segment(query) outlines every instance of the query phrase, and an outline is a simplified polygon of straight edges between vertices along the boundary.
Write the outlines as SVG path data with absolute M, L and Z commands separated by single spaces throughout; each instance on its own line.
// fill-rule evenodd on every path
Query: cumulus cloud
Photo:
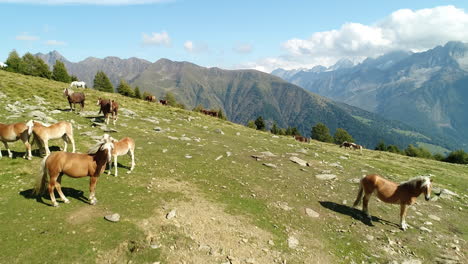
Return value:
M 16 40 L 27 41 L 35 41 L 39 39 L 39 37 L 30 35 L 27 33 L 22 33 L 22 34 L 15 36 Z
M 148 45 L 152 45 L 163 46 L 161 45 L 168 47 L 171 45 L 171 39 L 166 31 L 164 31 L 160 33 L 154 33 L 154 32 L 149 35 L 145 33 L 143 33 L 143 44 Z
M 65 5 L 69 4 L 84 5 L 132 5 L 151 4 L 169 2 L 172 0 L 98 0 L 100 1 L 94 0 L 0 0 L 0 3 L 12 3 L 29 4 L 52 5 Z
M 192 41 L 189 40 L 184 43 L 184 48 L 187 52 L 192 53 L 200 53 L 205 52 L 209 50 L 207 45 L 202 43 L 200 43 L 196 44 Z
M 253 50 L 253 46 L 251 44 L 243 43 L 242 44 L 238 44 L 232 49 L 236 52 L 242 54 L 247 54 L 252 52 Z
M 54 40 L 47 40 L 45 43 L 46 45 L 51 46 L 61 46 L 66 45 L 66 42 Z
M 277 66 L 288 69 L 307 67 L 320 64 L 326 66 L 330 66 L 340 59 L 347 58 L 357 62 L 368 57 L 375 57 L 394 50 L 407 50 L 420 52 L 453 40 L 468 42 L 468 14 L 462 9 L 451 6 L 441 6 L 439 7 L 416 10 L 404 9 L 398 10 L 372 25 L 365 25 L 357 23 L 345 23 L 338 29 L 313 33 L 309 39 L 296 38 L 285 41 L 282 46 L 286 54 L 276 58 L 266 58 L 250 64 L 258 68 L 263 68 L 270 72 Z M 265 64 L 273 61 L 275 66 Z

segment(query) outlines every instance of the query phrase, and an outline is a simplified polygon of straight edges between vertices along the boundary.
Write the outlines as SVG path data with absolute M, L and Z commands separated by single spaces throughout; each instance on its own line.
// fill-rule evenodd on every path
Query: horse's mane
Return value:
M 68 90 L 68 95 L 71 95 L 75 92 L 73 90 L 69 88 L 65 88 L 64 91 L 64 93 L 65 95 L 65 91 Z
M 93 155 L 97 153 L 98 151 L 106 149 L 108 144 L 113 144 L 109 142 L 100 142 L 98 143 L 94 146 L 89 149 L 87 153 L 91 155 Z
M 425 186 L 430 184 L 430 180 L 429 176 L 416 176 L 404 182 L 400 183 L 400 185 L 405 185 L 411 187 L 416 187 L 418 183 L 422 183 L 420 186 L 421 188 Z

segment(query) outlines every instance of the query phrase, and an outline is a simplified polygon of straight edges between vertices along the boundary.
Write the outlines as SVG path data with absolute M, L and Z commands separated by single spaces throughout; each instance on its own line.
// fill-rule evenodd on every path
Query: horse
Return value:
M 118 109 L 119 107 L 117 102 L 113 100 L 107 99 L 103 99 L 99 98 L 96 105 L 100 105 L 100 110 L 98 114 L 103 113 L 106 120 L 107 121 L 105 121 L 108 126 L 109 122 L 109 118 L 110 118 L 109 114 L 112 114 L 113 124 L 115 125 L 117 118 L 118 113 Z
M 113 138 L 111 138 L 112 143 L 114 144 L 114 148 L 112 152 L 112 155 L 114 159 L 115 174 L 114 176 L 118 177 L 117 162 L 117 157 L 120 156 L 127 154 L 130 155 L 132 161 L 131 162 L 131 166 L 130 171 L 127 172 L 127 174 L 131 173 L 133 170 L 135 166 L 135 160 L 134 156 L 135 148 L 135 143 L 133 139 L 129 137 L 125 137 L 119 141 Z M 112 167 L 112 162 L 110 162 L 109 165 L 109 169 L 108 174 L 110 175 Z
M 218 112 L 213 110 L 209 110 L 203 109 L 200 111 L 206 115 L 212 116 L 214 117 L 218 117 Z
M 370 220 L 371 217 L 368 211 L 368 203 L 371 196 L 375 191 L 378 198 L 384 202 L 395 204 L 400 204 L 400 225 L 402 230 L 406 230 L 408 226 L 405 220 L 408 206 L 414 204 L 417 197 L 424 192 L 426 202 L 429 201 L 432 187 L 432 180 L 427 176 L 418 176 L 400 184 L 387 180 L 381 176 L 376 174 L 371 174 L 361 178 L 358 195 L 353 205 L 355 207 L 360 204 L 362 197 L 363 205 L 363 212 Z
M 23 157 L 31 160 L 32 156 L 31 151 L 31 146 L 29 142 L 29 138 L 33 131 L 33 127 L 34 125 L 32 120 L 27 121 L 29 122 L 24 123 L 4 124 L 0 123 L 0 141 L 2 141 L 4 145 L 7 150 L 9 158 L 12 158 L 13 156 L 8 146 L 8 142 L 12 142 L 16 141 L 20 139 L 26 147 L 26 151 Z M 1 150 L 0 152 L 0 160 L 2 157 Z
M 169 104 L 168 103 L 167 100 L 159 100 L 160 104 L 165 105 Z
M 61 121 L 57 123 L 49 126 L 45 126 L 39 122 L 34 122 L 33 133 L 34 139 L 33 137 L 33 142 L 37 142 L 40 150 L 43 148 L 45 149 L 46 156 L 50 154 L 50 151 L 48 145 L 48 141 L 51 139 L 55 139 L 62 138 L 64 142 L 64 151 L 67 152 L 67 143 L 72 143 L 72 152 L 75 153 L 75 144 L 73 134 L 73 128 L 71 123 L 65 121 Z
M 292 137 L 296 138 L 294 139 L 300 142 L 309 143 L 310 141 L 310 139 L 309 138 L 298 135 L 295 135 Z
M 1 62 L 0 62 L 0 68 L 5 68 L 9 66 L 5 63 Z
M 352 149 L 354 150 L 358 150 L 362 153 L 363 146 L 355 143 L 350 143 Z
M 340 148 L 343 147 L 346 149 L 347 148 L 351 148 L 353 143 L 352 143 L 345 141 L 340 145 Z
M 70 88 L 74 86 L 78 88 L 79 87 L 86 88 L 86 83 L 82 81 L 73 81 L 72 83 L 71 81 Z
M 149 95 L 145 97 L 145 101 L 152 102 L 156 102 L 157 101 L 155 96 L 151 96 Z
M 72 90 L 68 88 L 65 88 L 63 92 L 65 97 L 67 97 L 68 101 L 69 102 L 71 111 L 73 111 L 73 109 L 72 105 L 79 104 L 81 105 L 81 110 L 83 110 L 85 101 L 85 94 L 80 92 L 75 92 Z
M 61 190 L 61 181 L 63 174 L 67 175 L 74 178 L 78 178 L 90 176 L 90 191 L 89 200 L 91 205 L 95 205 L 97 202 L 95 195 L 95 189 L 98 178 L 104 171 L 108 162 L 111 162 L 111 154 L 114 146 L 109 135 L 105 133 L 100 142 L 93 147 L 89 149 L 87 154 L 83 153 L 55 152 L 43 158 L 41 165 L 41 173 L 38 175 L 36 185 L 33 194 L 36 195 L 42 195 L 47 187 L 48 192 L 53 206 L 56 207 L 59 205 L 55 198 L 54 189 L 57 188 L 57 191 L 64 203 L 70 203 Z

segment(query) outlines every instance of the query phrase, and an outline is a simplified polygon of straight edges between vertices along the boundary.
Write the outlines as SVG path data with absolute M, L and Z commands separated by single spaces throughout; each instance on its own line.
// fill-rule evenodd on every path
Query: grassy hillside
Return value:
M 67 112 L 68 103 L 61 93 L 67 84 L 0 71 L 0 123 L 27 121 L 30 111 L 38 110 L 55 120 L 73 120 L 78 151 L 84 152 L 95 143 L 91 136 L 101 136 L 104 132 L 91 124 L 99 109 L 95 104 L 98 97 L 113 98 L 121 104 L 120 116 L 112 137 L 130 136 L 136 140 L 136 168 L 132 174 L 125 174 L 130 164 L 130 157 L 119 157 L 119 177 L 103 174 L 98 181 L 96 195 L 99 203 L 93 207 L 87 203 L 89 178 L 74 179 L 64 176 L 61 186 L 72 203 L 53 208 L 47 195 L 40 201 L 30 195 L 41 161 L 37 155 L 30 161 L 21 158 L 25 147 L 19 142 L 10 145 L 15 154 L 14 160 L 4 156 L 0 161 L 0 207 L 0 263 L 155 263 L 356 263 L 367 262 L 387 263 L 392 260 L 399 262 L 415 258 L 425 263 L 440 260 L 467 262 L 468 223 L 462 220 L 468 218 L 467 167 L 367 150 L 361 153 L 342 149 L 335 145 L 316 142 L 302 144 L 288 137 L 278 137 L 196 113 L 86 89 L 87 104 L 82 114 Z M 402 181 L 417 175 L 434 174 L 435 187 L 454 191 L 458 196 L 442 195 L 435 201 L 427 202 L 420 196 L 417 204 L 410 209 L 407 221 L 411 228 L 405 232 L 398 230 L 399 207 L 378 202 L 374 196 L 369 209 L 375 220 L 374 226 L 365 225 L 358 210 L 349 208 L 356 196 L 359 178 L 368 173 L 378 173 L 395 181 Z M 103 217 L 111 213 L 119 213 L 122 219 L 116 223 L 107 222 Z M 290 161 L 293 156 L 306 160 L 311 166 L 303 167 Z M 318 180 L 317 174 L 335 174 L 335 180 Z M 49 142 L 55 151 L 63 143 L 58 140 Z M 318 218 L 306 215 L 306 207 L 318 213 Z M 172 220 L 165 217 L 173 209 L 177 214 Z M 287 243 L 297 239 L 298 245 L 292 249 Z M 25 111 L 17 114 L 11 112 L 12 106 Z M 274 168 L 262 164 L 274 164 Z

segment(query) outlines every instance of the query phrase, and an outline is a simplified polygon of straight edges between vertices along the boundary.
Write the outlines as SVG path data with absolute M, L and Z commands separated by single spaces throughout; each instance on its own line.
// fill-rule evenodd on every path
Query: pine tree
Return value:
M 259 130 L 265 130 L 266 126 L 262 116 L 259 116 L 255 121 L 256 129 Z
M 344 129 L 340 128 L 338 128 L 335 132 L 333 139 L 335 144 L 341 144 L 345 141 L 350 142 L 354 142 L 354 140 L 350 134 Z
M 177 102 L 175 98 L 175 95 L 171 92 L 167 92 L 165 98 L 166 102 L 167 100 L 167 105 L 175 107 L 177 106 Z
M 72 82 L 71 81 L 71 79 L 66 69 L 64 63 L 58 60 L 57 60 L 53 68 L 52 75 L 52 79 L 58 81 L 68 83 Z
M 249 122 L 248 120 L 247 127 L 254 129 L 257 129 L 257 127 L 254 120 L 250 120 Z
M 140 90 L 138 86 L 136 86 L 134 90 L 134 94 L 135 98 L 142 99 L 142 96 Z
M 386 151 L 387 149 L 387 148 L 383 140 L 381 140 L 375 148 L 375 150 L 382 151 Z
M 25 54 L 22 56 L 23 66 L 20 73 L 27 75 L 37 76 L 38 75 L 35 65 L 36 67 L 36 60 L 34 56 L 30 53 L 29 52 Z
M 311 134 L 313 139 L 324 142 L 333 142 L 333 139 L 329 132 L 329 130 L 327 126 L 325 124 L 321 123 L 317 123 L 312 129 Z
M 221 120 L 226 120 L 227 118 L 222 109 L 220 107 L 217 112 L 218 112 L 218 118 L 223 119 Z
M 37 57 L 36 58 L 36 62 L 35 62 L 38 76 L 44 78 L 51 79 L 52 77 L 52 73 L 49 69 L 49 67 L 41 58 Z
M 24 66 L 23 60 L 20 57 L 16 51 L 17 50 L 13 50 L 9 55 L 5 63 L 8 65 L 6 69 L 8 71 L 12 72 L 21 73 Z
M 70 76 L 71 82 L 75 81 L 79 81 L 78 77 L 74 75 L 72 75 Z
M 134 95 L 134 91 L 132 89 L 125 80 L 121 79 L 119 84 L 117 88 L 117 92 L 122 95 L 130 97 L 133 97 Z
M 98 71 L 95 76 L 94 81 L 94 86 L 93 84 L 94 89 L 101 91 L 114 93 L 114 89 L 112 85 L 112 84 L 106 74 L 102 71 Z
M 274 121 L 271 129 L 270 130 L 271 133 L 276 135 L 279 134 L 280 130 L 276 122 L 277 121 Z

